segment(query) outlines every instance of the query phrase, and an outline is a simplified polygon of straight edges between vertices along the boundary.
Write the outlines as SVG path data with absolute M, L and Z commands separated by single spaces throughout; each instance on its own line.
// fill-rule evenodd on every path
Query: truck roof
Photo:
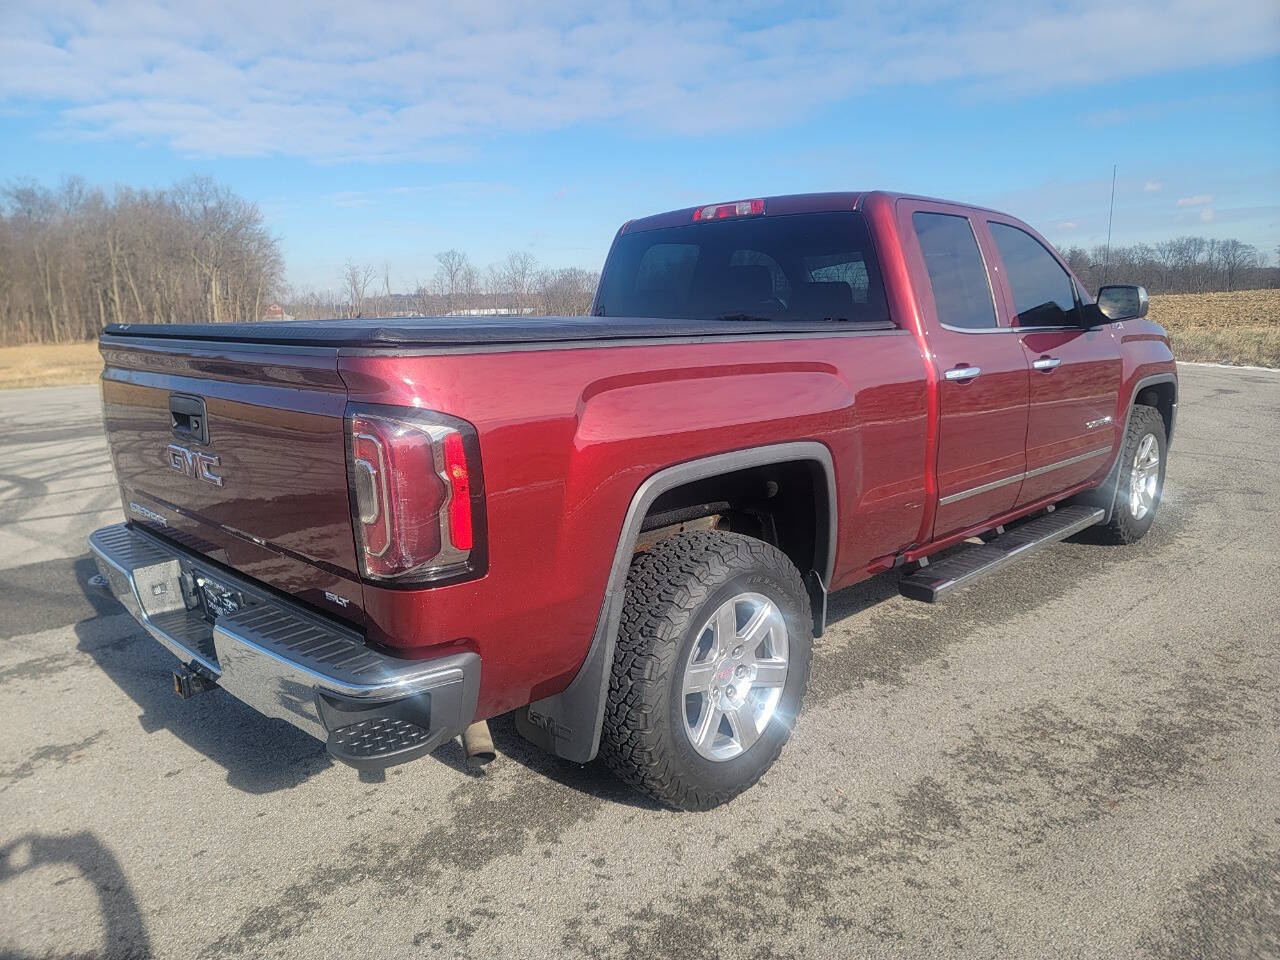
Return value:
M 850 191 L 795 194 L 763 197 L 765 216 L 856 210 L 872 195 L 890 202 L 902 199 L 909 199 L 950 204 L 961 207 L 1006 215 L 1002 212 L 968 203 L 905 193 L 875 190 L 877 191 Z M 694 212 L 709 205 L 701 205 L 660 213 L 628 221 L 618 231 L 623 234 L 686 224 L 692 220 Z

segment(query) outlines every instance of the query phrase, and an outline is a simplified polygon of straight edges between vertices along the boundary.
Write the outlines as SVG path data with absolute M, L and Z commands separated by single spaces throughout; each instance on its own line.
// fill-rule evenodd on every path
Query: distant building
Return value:
M 284 308 L 279 303 L 272 303 L 266 310 L 262 320 L 270 321 L 293 320 L 294 317 L 285 313 Z

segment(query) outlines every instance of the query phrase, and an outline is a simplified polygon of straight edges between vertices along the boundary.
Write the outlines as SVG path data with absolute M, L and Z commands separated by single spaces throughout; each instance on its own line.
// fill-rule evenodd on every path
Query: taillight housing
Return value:
M 444 414 L 412 408 L 350 404 L 346 416 L 348 485 L 353 527 L 362 575 L 366 580 L 397 587 L 421 587 L 483 576 L 487 567 L 485 507 L 478 437 L 471 423 Z

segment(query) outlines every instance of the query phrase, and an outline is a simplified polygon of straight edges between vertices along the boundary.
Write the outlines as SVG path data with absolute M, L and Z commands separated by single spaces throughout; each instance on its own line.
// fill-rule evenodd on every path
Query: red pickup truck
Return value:
M 1166 332 L 1148 319 L 1141 286 L 1105 286 L 1094 300 L 1036 231 L 1003 213 L 936 200 L 874 192 L 772 197 L 686 209 L 628 222 L 616 234 L 589 318 L 441 317 L 219 325 L 110 326 L 101 337 L 105 426 L 128 523 L 96 531 L 89 541 L 113 590 L 150 633 L 181 660 L 173 684 L 184 697 L 216 687 L 325 741 L 334 758 L 365 770 L 410 760 L 511 710 L 522 735 L 572 762 L 602 758 L 623 779 L 662 802 L 685 810 L 716 806 L 753 784 L 777 757 L 797 718 L 830 592 L 898 567 L 905 596 L 928 602 L 1077 531 L 1111 543 L 1134 542 L 1152 525 L 1177 409 L 1177 375 Z

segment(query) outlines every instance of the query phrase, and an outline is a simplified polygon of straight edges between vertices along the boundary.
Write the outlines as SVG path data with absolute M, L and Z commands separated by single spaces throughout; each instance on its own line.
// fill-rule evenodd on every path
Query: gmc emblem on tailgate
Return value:
M 191 450 L 176 444 L 169 444 L 166 450 L 166 455 L 169 466 L 175 472 L 219 486 L 223 486 L 223 478 L 214 472 L 213 468 L 218 467 L 221 461 L 218 456 Z

